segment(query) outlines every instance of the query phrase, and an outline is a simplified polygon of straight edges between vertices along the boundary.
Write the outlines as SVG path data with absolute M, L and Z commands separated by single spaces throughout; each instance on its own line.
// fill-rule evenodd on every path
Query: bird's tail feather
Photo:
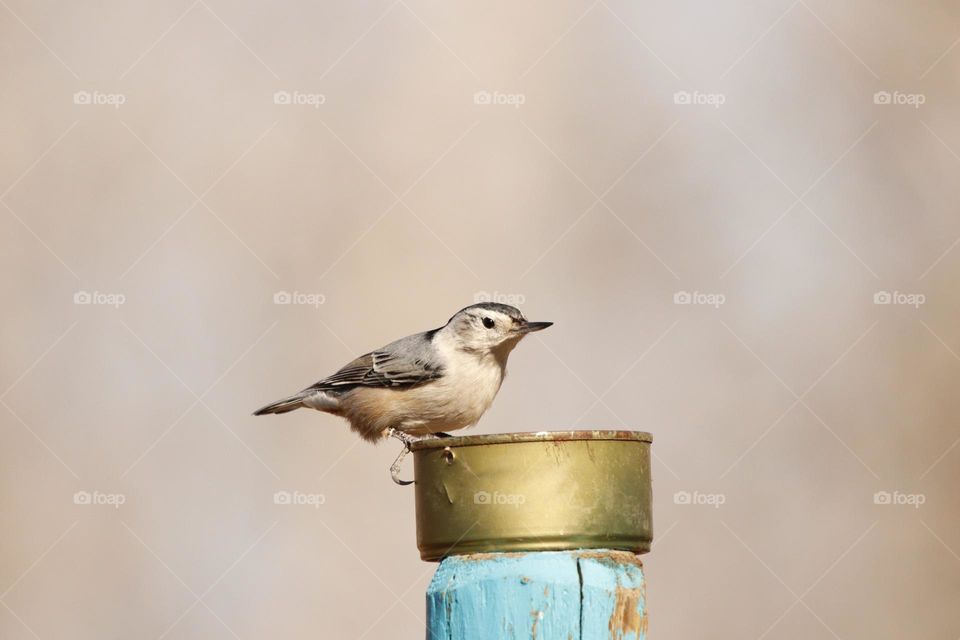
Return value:
M 268 414 L 283 414 L 295 410 L 304 406 L 303 401 L 305 396 L 301 393 L 283 399 L 267 405 L 257 410 L 252 414 L 256 416 Z

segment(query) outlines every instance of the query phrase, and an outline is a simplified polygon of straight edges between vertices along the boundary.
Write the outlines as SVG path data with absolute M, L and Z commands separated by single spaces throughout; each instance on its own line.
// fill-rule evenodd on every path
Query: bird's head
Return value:
M 552 322 L 529 322 L 517 308 L 505 304 L 485 302 L 472 305 L 461 310 L 451 317 L 444 329 L 449 332 L 457 348 L 482 355 L 492 353 L 505 357 L 526 334 L 551 327 Z

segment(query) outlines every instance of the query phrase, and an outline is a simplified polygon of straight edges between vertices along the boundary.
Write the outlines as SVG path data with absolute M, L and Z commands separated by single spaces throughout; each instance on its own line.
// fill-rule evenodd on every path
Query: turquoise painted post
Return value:
M 642 640 L 646 637 L 647 613 L 642 565 L 636 555 L 625 551 L 581 550 L 552 552 L 484 553 L 450 556 L 442 560 L 427 591 L 427 640 Z

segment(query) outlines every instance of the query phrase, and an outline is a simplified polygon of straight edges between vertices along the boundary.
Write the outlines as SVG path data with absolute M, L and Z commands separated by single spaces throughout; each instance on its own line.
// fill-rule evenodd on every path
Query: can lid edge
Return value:
M 570 430 L 568 431 L 549 431 L 505 433 L 443 438 L 428 438 L 412 443 L 410 447 L 411 451 L 452 447 L 477 446 L 499 444 L 535 442 L 592 441 L 630 441 L 652 443 L 653 437 L 651 433 L 642 431 L 622 430 Z

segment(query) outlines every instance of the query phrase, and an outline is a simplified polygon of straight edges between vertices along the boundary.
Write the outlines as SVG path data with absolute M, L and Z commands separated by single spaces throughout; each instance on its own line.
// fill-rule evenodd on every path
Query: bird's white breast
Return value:
M 444 363 L 444 376 L 434 384 L 424 387 L 424 392 L 430 395 L 439 407 L 445 407 L 443 412 L 456 426 L 452 424 L 445 428 L 456 428 L 473 424 L 477 422 L 493 401 L 500 388 L 504 375 L 504 368 L 492 354 L 479 354 L 458 349 L 446 336 L 438 336 L 436 342 L 437 350 Z

